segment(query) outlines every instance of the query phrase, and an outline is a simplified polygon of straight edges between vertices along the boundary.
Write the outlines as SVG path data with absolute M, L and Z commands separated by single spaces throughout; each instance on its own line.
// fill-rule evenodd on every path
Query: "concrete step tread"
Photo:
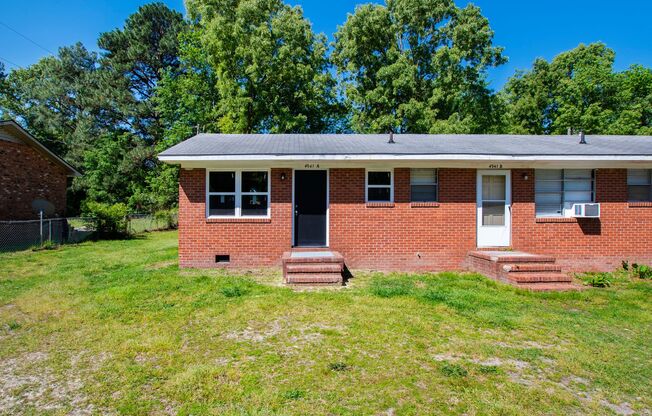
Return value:
M 557 260 L 552 256 L 531 254 L 527 253 L 504 251 L 499 252 L 493 251 L 471 251 L 467 255 L 497 263 L 553 263 Z
M 518 283 L 525 283 L 546 282 L 550 283 L 557 282 L 572 282 L 572 277 L 569 276 L 563 273 L 553 272 L 520 272 L 516 273 L 508 273 L 507 276 L 509 280 Z
M 285 264 L 293 264 L 316 263 L 321 263 L 319 264 L 328 263 L 343 263 L 344 259 L 340 256 L 322 257 L 285 257 L 285 255 L 281 261 Z
M 560 265 L 548 263 L 519 263 L 515 264 L 506 264 L 502 267 L 504 271 L 513 273 L 516 272 L 561 272 L 562 269 Z
M 343 263 L 289 263 L 285 265 L 285 269 L 286 273 L 341 273 L 343 269 Z

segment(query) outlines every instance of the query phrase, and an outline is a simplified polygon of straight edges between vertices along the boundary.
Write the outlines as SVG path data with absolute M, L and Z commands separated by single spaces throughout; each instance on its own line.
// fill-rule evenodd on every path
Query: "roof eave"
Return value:
M 15 121 L 10 119 L 8 120 L 0 120 L 0 126 L 10 125 L 17 129 L 29 142 L 44 152 L 54 160 L 60 164 L 67 169 L 69 173 L 67 176 L 70 177 L 80 177 L 83 175 L 78 171 L 71 165 L 62 158 L 51 151 L 37 140 L 33 135 L 26 130 L 19 124 Z
M 236 161 L 249 162 L 268 161 L 272 162 L 279 161 L 403 161 L 517 161 L 522 162 L 533 161 L 577 162 L 598 161 L 633 162 L 652 162 L 652 155 L 517 155 L 495 154 L 422 154 L 417 155 L 395 154 L 304 154 L 282 155 L 169 155 L 161 154 L 157 157 L 163 162 L 170 164 L 179 164 L 185 162 L 195 162 Z

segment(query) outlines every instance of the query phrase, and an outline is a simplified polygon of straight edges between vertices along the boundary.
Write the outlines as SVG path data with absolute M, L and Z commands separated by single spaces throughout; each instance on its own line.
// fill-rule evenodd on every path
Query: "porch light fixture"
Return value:
M 281 181 L 285 181 L 286 179 L 286 175 L 283 171 L 283 173 L 281 173 L 280 177 Z
M 522 178 L 524 178 L 522 179 L 526 181 L 530 178 L 529 177 L 528 173 L 523 173 Z

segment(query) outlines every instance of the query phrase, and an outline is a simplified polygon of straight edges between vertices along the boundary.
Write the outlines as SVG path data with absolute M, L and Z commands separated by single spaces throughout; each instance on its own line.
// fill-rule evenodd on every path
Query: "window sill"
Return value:
M 410 204 L 410 208 L 436 208 L 440 207 L 440 203 L 436 202 L 411 202 Z
M 628 205 L 629 208 L 652 208 L 652 202 L 629 202 Z
M 577 218 L 569 217 L 537 217 L 535 221 L 537 222 L 535 223 L 577 223 Z
M 271 223 L 271 218 L 256 218 L 236 217 L 231 218 L 206 218 L 206 223 Z
M 367 202 L 366 205 L 367 208 L 394 208 L 395 203 L 391 202 Z

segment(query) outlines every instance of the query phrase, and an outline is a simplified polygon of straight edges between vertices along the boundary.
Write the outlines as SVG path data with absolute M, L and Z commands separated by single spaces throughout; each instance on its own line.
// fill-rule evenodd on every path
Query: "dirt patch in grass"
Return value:
M 228 332 L 222 336 L 226 339 L 249 343 L 258 343 L 269 342 L 273 339 L 278 337 L 282 343 L 286 352 L 300 348 L 307 344 L 317 343 L 324 337 L 324 333 L 340 332 L 343 328 L 335 326 L 317 323 L 306 325 L 298 325 L 290 319 L 277 319 L 261 326 L 259 323 L 252 322 L 243 330 Z
M 558 382 L 552 381 L 555 361 L 550 359 L 540 359 L 541 368 L 534 368 L 531 363 L 516 359 L 509 359 L 494 357 L 483 359 L 478 359 L 462 355 L 445 353 L 432 356 L 435 361 L 447 363 L 469 362 L 484 367 L 504 368 L 508 378 L 511 382 L 534 388 L 541 388 L 547 383 L 551 383 L 556 387 L 569 393 L 577 400 L 584 405 L 597 404 L 619 415 L 628 416 L 638 413 L 626 402 L 614 404 L 604 399 L 597 399 L 602 395 L 601 391 L 593 386 L 590 380 L 575 375 L 565 376 Z M 641 414 L 649 415 L 650 411 L 645 411 Z M 536 343 L 537 347 L 541 347 L 544 345 Z M 535 343 L 528 343 L 531 347 Z
M 41 352 L 32 352 L 13 358 L 3 360 L 0 364 L 0 414 L 26 414 L 58 411 L 65 411 L 70 415 L 84 415 L 97 413 L 97 408 L 90 404 L 82 391 L 83 385 L 82 381 L 74 371 L 66 372 L 62 377 L 58 377 L 47 365 L 48 354 Z

